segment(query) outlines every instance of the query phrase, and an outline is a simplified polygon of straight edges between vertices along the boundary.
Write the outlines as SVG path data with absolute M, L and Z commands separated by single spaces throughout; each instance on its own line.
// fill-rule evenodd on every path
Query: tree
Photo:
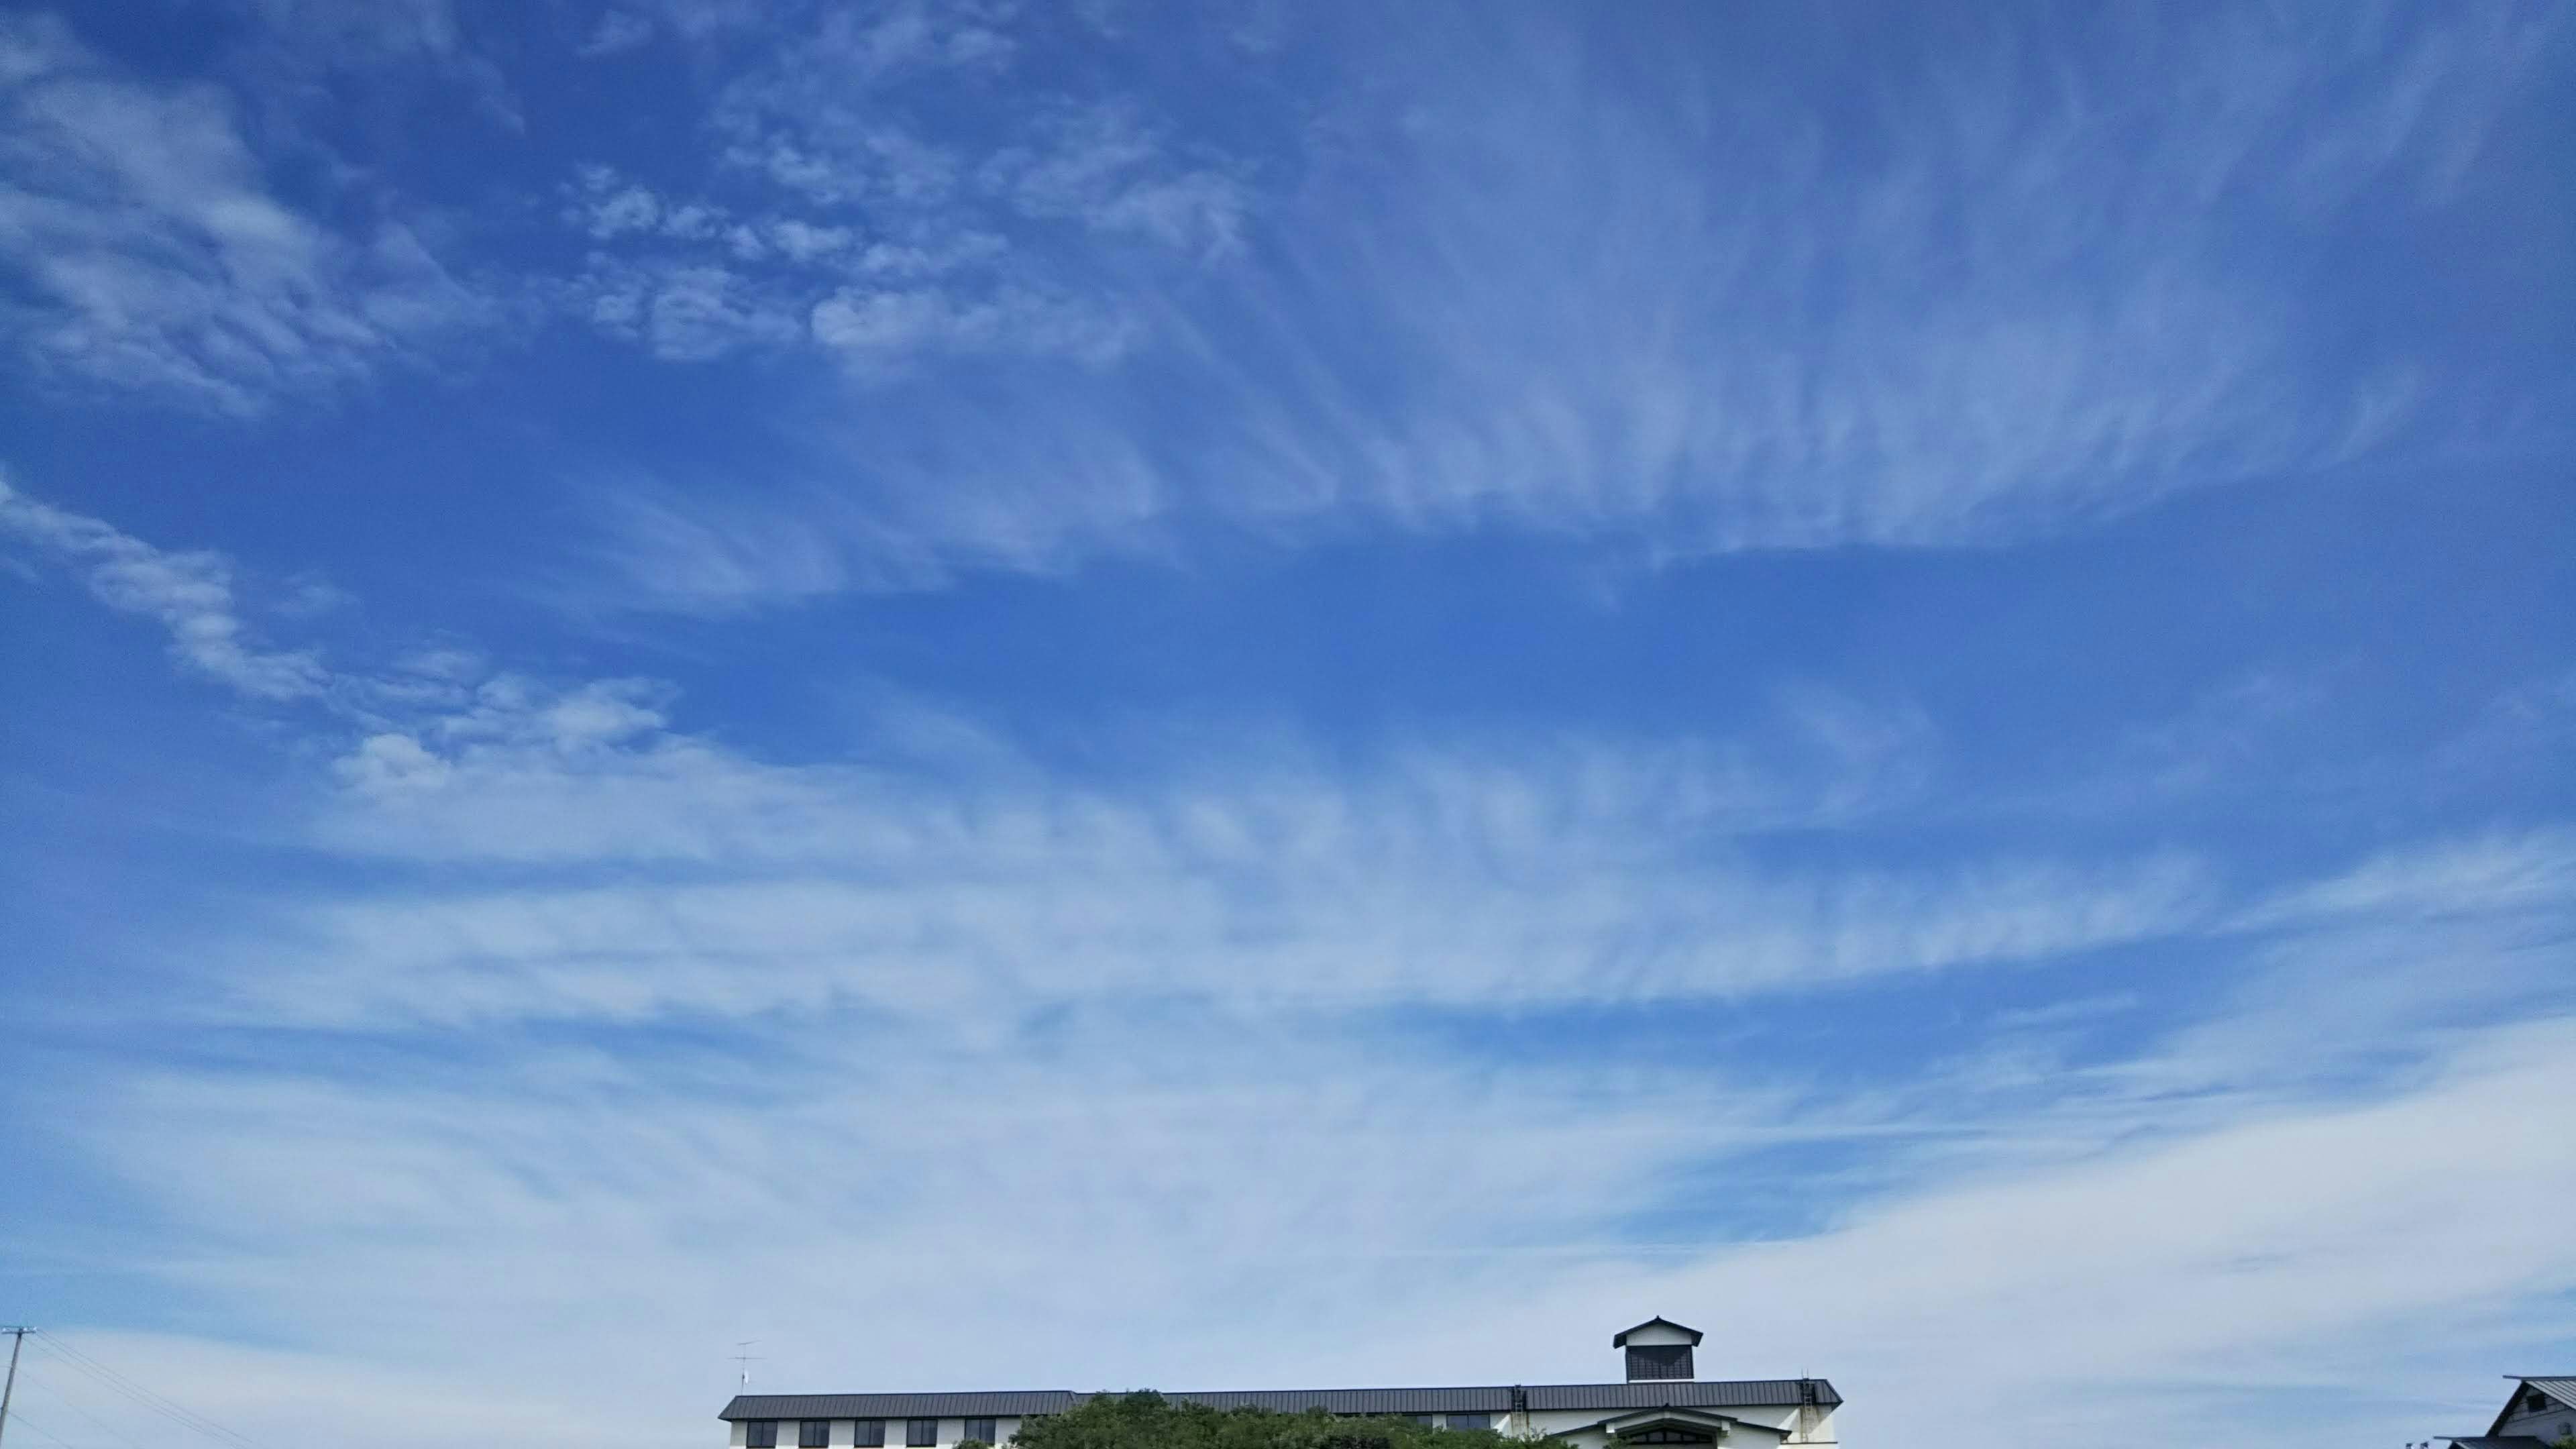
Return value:
M 1344 1418 L 1319 1410 L 1290 1414 L 1252 1408 L 1222 1410 L 1198 1404 L 1177 1404 L 1149 1391 L 1119 1395 L 1101 1394 L 1066 1413 L 1023 1420 L 1014 1449 L 1499 1449 L 1501 1436 L 1490 1430 L 1455 1430 L 1427 1426 L 1403 1417 Z

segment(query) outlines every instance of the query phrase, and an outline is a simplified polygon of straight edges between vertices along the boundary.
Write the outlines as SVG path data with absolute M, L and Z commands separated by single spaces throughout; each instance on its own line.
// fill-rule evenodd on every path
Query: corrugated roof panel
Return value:
M 1281 1412 L 1299 1412 L 1319 1408 L 1331 1413 L 1358 1415 L 1469 1412 L 1504 1413 L 1510 1409 L 1510 1389 L 1501 1387 L 1448 1387 L 1316 1390 L 1191 1391 L 1166 1395 L 1171 1400 L 1220 1408 L 1252 1407 Z
M 1527 1390 L 1531 1410 L 1628 1410 L 1664 1407 L 1713 1408 L 1796 1405 L 1802 1402 L 1802 1385 L 1813 1385 L 1819 1407 L 1834 1407 L 1842 1401 L 1826 1379 L 1788 1380 L 1732 1381 L 1661 1380 L 1615 1384 L 1532 1386 Z
M 1066 1391 L 981 1391 L 977 1392 L 786 1395 L 738 1395 L 718 1416 L 723 1420 L 763 1419 L 957 1417 L 1019 1417 L 1031 1414 L 1063 1412 L 1078 1403 L 1078 1396 Z
M 2566 1405 L 2576 1406 L 2576 1377 L 2542 1377 L 2538 1378 L 2528 1378 L 2522 1381 L 2541 1390 Z

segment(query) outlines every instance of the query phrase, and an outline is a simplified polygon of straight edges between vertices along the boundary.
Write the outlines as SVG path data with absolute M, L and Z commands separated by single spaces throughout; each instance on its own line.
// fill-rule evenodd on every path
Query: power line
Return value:
M 145 1387 L 64 1341 L 58 1334 L 40 1329 L 35 1333 L 39 1347 L 58 1359 L 139 1405 L 233 1449 L 267 1449 L 258 1442 Z
M 67 1406 L 93 1425 L 133 1449 L 144 1449 L 137 1441 L 91 1413 L 59 1387 L 43 1380 L 31 1372 L 28 1376 L 32 1385 L 41 1385 Z
M 48 1331 L 37 1332 L 38 1346 L 63 1362 L 141 1406 L 234 1449 L 265 1449 L 254 1441 L 139 1384 Z
M 27 1419 L 20 1413 L 18 1421 L 22 1427 L 37 1433 L 65 1449 L 76 1449 L 72 1445 L 49 1431 Z

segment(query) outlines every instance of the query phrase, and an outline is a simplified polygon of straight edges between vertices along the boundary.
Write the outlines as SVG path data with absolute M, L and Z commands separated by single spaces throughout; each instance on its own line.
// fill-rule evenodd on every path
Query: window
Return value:
M 1711 1435 L 1680 1429 L 1658 1428 L 1622 1436 L 1623 1442 L 1630 1444 L 1676 1445 L 1710 1445 L 1713 1441 Z
M 749 1420 L 745 1426 L 745 1449 L 776 1449 L 777 1420 Z
M 1447 1427 L 1452 1430 L 1473 1431 L 1482 1431 L 1491 1429 L 1491 1415 L 1486 1413 L 1452 1413 L 1447 1416 Z
M 829 1444 L 830 1420 L 801 1420 L 799 1428 L 798 1443 L 799 1449 L 825 1449 Z
M 937 1444 L 939 1420 L 935 1418 L 913 1418 L 907 1420 L 907 1432 L 906 1443 L 907 1449 L 929 1449 Z
M 1435 1427 L 1437 1416 L 1430 1414 L 1413 1414 L 1405 1416 L 1414 1424 L 1424 1427 Z
M 881 1419 L 859 1419 L 854 1422 L 853 1445 L 858 1449 L 881 1449 L 885 1442 L 885 1421 Z
M 962 1439 L 989 1444 L 997 1444 L 996 1420 L 990 1417 L 968 1418 L 963 1421 Z

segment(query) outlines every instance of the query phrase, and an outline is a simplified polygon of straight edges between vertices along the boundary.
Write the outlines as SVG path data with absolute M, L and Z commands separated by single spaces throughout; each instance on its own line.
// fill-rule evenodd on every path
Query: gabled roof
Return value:
M 2537 1389 L 2565 1406 L 2576 1407 L 2576 1375 L 2517 1376 L 2507 1375 L 2516 1385 L 2515 1393 L 2488 1428 L 2487 1435 L 2494 1436 L 2508 1420 L 2517 1417 L 2516 1408 L 2524 1388 Z
M 1689 1335 L 1691 1345 L 1695 1347 L 1701 1342 L 1704 1336 L 1701 1332 L 1665 1318 L 1657 1316 L 1614 1334 L 1613 1347 L 1625 1347 L 1628 1336 L 1642 1330 L 1658 1326 L 1674 1329 Z
M 2451 1437 L 2446 1441 L 2459 1449 L 2548 1449 L 2546 1442 L 2534 1436 L 2470 1436 L 2466 1437 Z

